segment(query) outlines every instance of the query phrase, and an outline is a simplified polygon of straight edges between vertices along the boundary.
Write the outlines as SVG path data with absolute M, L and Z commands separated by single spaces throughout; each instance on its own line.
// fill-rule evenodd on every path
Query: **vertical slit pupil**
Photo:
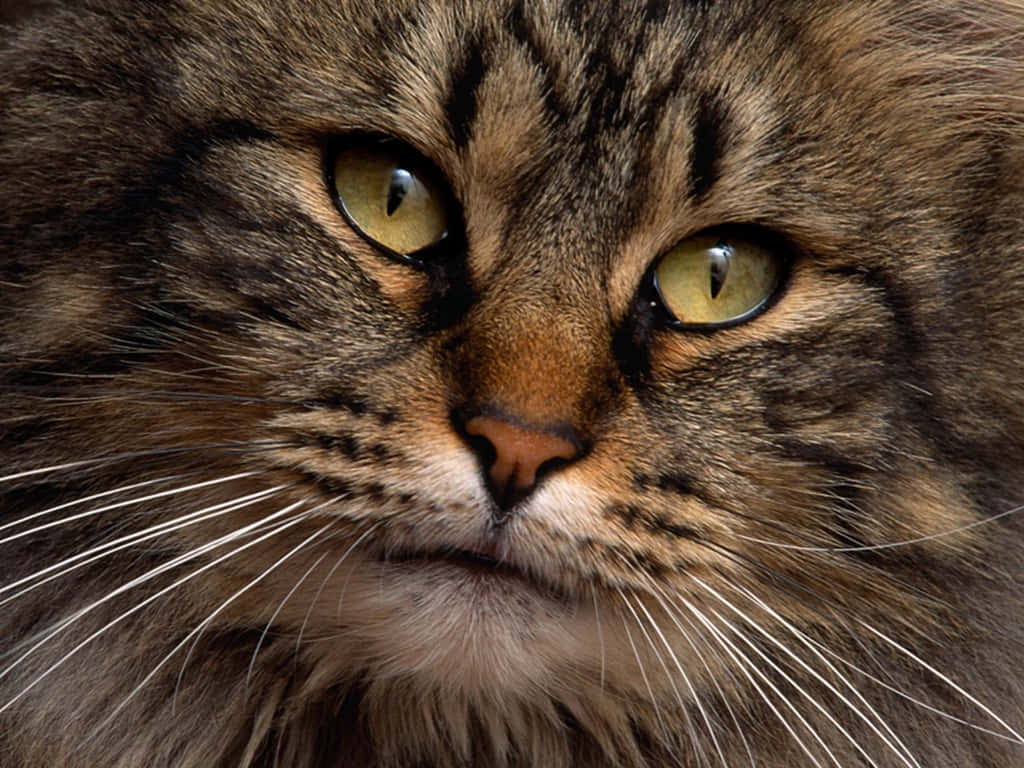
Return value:
M 411 173 L 403 168 L 396 168 L 392 171 L 390 180 L 386 208 L 387 215 L 390 217 L 401 204 L 415 182 Z
M 712 299 L 716 299 L 721 291 L 726 279 L 729 270 L 730 254 L 731 249 L 725 244 L 721 244 L 709 250 L 710 295 Z

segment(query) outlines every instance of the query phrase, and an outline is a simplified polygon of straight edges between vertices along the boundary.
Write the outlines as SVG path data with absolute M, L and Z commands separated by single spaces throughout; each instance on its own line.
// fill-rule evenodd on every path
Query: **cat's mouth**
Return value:
M 386 559 L 389 563 L 414 563 L 421 562 L 426 564 L 435 562 L 446 563 L 473 571 L 478 571 L 484 573 L 492 573 L 497 576 L 506 575 L 516 576 L 522 574 L 519 569 L 496 556 L 485 552 L 465 549 L 445 549 L 433 551 L 405 551 L 388 555 Z
M 488 541 L 476 544 L 469 548 L 453 547 L 444 547 L 432 549 L 407 549 L 382 553 L 379 559 L 391 566 L 414 569 L 438 569 L 485 582 L 513 582 L 526 586 L 560 602 L 569 602 L 571 597 L 564 587 L 555 584 L 534 571 L 519 564 L 500 551 L 496 543 Z

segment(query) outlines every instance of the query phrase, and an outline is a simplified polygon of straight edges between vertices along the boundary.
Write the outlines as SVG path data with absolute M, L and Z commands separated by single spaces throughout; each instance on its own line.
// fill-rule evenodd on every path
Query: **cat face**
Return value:
M 1021 560 L 1016 517 L 981 524 L 1019 504 L 1021 247 L 1020 7 L 1002 2 L 981 13 L 954 3 L 688 4 L 184 2 L 81 7 L 28 27 L 2 50 L 0 182 L 3 301 L 1 553 L 0 747 L 27 765 L 129 765 L 696 765 L 735 764 L 1009 765 L 1021 756 Z

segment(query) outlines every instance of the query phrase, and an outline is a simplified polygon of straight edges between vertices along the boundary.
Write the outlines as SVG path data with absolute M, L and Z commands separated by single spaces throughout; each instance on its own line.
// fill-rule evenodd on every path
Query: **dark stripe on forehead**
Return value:
M 640 210 L 653 193 L 649 186 L 654 175 L 652 170 L 667 162 L 664 153 L 655 157 L 653 137 L 664 118 L 666 106 L 682 89 L 694 56 L 693 51 L 695 38 L 690 37 L 685 47 L 679 53 L 677 59 L 660 81 L 650 83 L 634 116 L 634 144 L 642 149 L 637 155 L 631 173 L 631 181 L 627 188 L 630 192 L 631 198 L 627 206 L 628 210 Z
M 524 1 L 519 0 L 510 9 L 505 18 L 507 30 L 512 37 L 524 47 L 544 79 L 543 95 L 545 106 L 550 113 L 564 122 L 571 117 L 571 106 L 561 87 L 553 79 L 552 53 L 543 46 L 537 36 L 533 21 L 527 19 Z
M 727 112 L 726 106 L 717 92 L 705 91 L 698 99 L 694 116 L 693 140 L 690 157 L 691 195 L 696 201 L 704 198 L 718 179 L 720 160 L 728 137 Z
M 470 41 L 463 57 L 453 68 L 451 89 L 445 107 L 454 143 L 460 149 L 465 147 L 472 135 L 472 125 L 477 113 L 477 91 L 487 72 L 488 64 L 484 56 L 481 39 L 475 35 Z
M 618 69 L 613 63 L 609 54 L 602 46 L 591 51 L 588 55 L 586 67 L 588 78 L 592 84 L 589 88 L 590 94 L 590 107 L 582 137 L 584 141 L 593 139 L 601 130 L 616 127 L 618 122 L 623 120 L 628 121 L 631 117 L 623 111 L 622 105 L 630 79 L 630 72 Z

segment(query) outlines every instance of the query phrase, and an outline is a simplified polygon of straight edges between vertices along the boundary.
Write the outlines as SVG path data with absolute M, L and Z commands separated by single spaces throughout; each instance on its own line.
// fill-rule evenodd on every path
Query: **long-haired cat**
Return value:
M 621 3 L 561 0 L 80 0 L 60 4 L 3 31 L 0 63 L 0 764 L 5 768 L 189 768 L 722 767 L 1013 768 L 1024 759 L 1024 303 L 1024 6 L 1017 0 L 633 0 Z

